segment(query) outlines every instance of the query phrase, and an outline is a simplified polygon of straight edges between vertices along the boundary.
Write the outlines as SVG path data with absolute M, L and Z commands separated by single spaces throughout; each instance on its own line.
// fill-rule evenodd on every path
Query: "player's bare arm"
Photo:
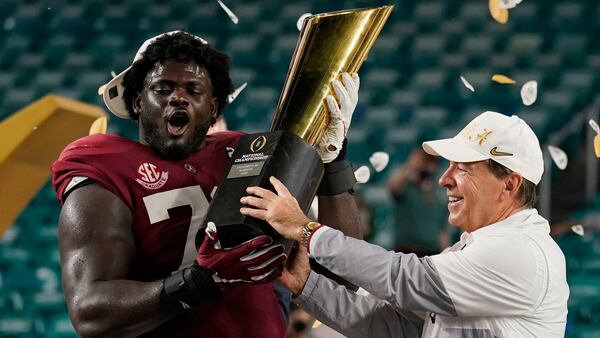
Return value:
M 331 196 L 319 196 L 318 202 L 319 204 L 319 210 L 318 219 L 320 223 L 328 225 L 341 231 L 348 236 L 350 236 L 361 240 L 363 237 L 361 221 L 358 209 L 354 195 L 348 192 L 340 194 Z
M 87 337 L 137 336 L 156 327 L 173 316 L 160 308 L 159 301 L 163 281 L 144 282 L 128 280 L 127 277 L 132 265 L 136 250 L 131 231 L 131 213 L 127 206 L 112 193 L 96 184 L 91 184 L 74 190 L 67 198 L 63 206 L 59 221 L 59 239 L 61 259 L 62 280 L 68 308 L 73 325 L 80 336 Z

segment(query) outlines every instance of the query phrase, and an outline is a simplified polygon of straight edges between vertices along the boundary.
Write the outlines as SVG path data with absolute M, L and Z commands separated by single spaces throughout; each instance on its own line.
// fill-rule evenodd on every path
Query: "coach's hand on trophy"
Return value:
M 254 217 L 266 221 L 280 234 L 285 238 L 300 241 L 303 233 L 302 229 L 304 225 L 311 221 L 300 208 L 298 202 L 285 186 L 279 180 L 274 177 L 270 177 L 270 181 L 277 193 L 271 191 L 257 186 L 249 187 L 245 190 L 250 196 L 241 197 L 241 203 L 254 208 L 243 207 L 239 210 L 242 214 Z
M 334 160 L 340 152 L 351 122 L 352 116 L 358 102 L 358 93 L 360 82 L 358 74 L 342 73 L 342 82 L 336 79 L 332 84 L 336 96 L 328 95 L 326 99 L 328 109 L 330 116 L 330 121 L 316 148 L 323 162 L 328 163 Z
M 264 284 L 272 281 L 280 275 L 285 261 L 287 257 L 284 252 L 283 244 L 274 244 L 271 238 L 265 235 L 259 236 L 232 248 L 222 248 L 218 238 L 217 229 L 213 222 L 208 222 L 205 239 L 200 248 L 196 260 L 197 264 L 214 272 L 212 277 L 221 290 L 241 284 Z

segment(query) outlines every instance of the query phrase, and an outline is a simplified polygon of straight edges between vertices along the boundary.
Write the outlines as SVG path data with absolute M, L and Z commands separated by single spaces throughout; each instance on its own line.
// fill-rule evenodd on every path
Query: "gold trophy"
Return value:
M 329 116 L 326 110 L 325 97 L 332 92 L 331 83 L 344 72 L 356 73 L 365 60 L 394 6 L 384 6 L 375 8 L 346 10 L 313 15 L 305 19 L 288 72 L 281 96 L 277 106 L 271 130 L 285 130 L 299 136 L 314 146 L 323 134 L 328 122 Z
M 314 15 L 305 19 L 276 110 L 270 132 L 246 135 L 240 141 L 230 160 L 225 177 L 216 192 L 196 241 L 198 248 L 204 236 L 204 230 L 208 222 L 212 221 L 218 226 L 219 238 L 224 248 L 234 246 L 259 235 L 266 234 L 276 239 L 281 238 L 267 223 L 239 213 L 240 198 L 246 195 L 246 186 L 259 186 L 270 189 L 269 177 L 274 176 L 280 179 L 297 199 L 301 208 L 307 213 L 323 175 L 323 165 L 319 156 L 314 148 L 323 134 L 329 121 L 325 98 L 330 93 L 334 93 L 330 84 L 344 72 L 354 73 L 358 71 L 379 34 L 394 6 L 384 6 L 375 8 L 345 10 Z

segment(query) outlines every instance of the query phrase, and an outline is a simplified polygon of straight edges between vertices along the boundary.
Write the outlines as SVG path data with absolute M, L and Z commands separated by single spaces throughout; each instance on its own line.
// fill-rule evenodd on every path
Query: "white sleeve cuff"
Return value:
M 311 257 L 315 256 L 317 254 L 314 254 L 318 241 L 322 234 L 333 229 L 328 226 L 324 225 L 321 225 L 321 226 L 314 230 L 310 237 L 308 242 L 307 245 L 307 249 Z

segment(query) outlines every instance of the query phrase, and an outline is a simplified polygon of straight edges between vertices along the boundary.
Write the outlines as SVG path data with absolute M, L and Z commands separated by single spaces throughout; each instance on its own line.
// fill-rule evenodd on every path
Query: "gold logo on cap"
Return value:
M 470 140 L 468 141 L 478 141 L 479 145 L 482 145 L 485 140 L 486 142 L 486 140 L 488 136 L 492 131 L 490 131 L 486 128 L 484 128 L 483 132 L 479 134 L 476 134 L 476 136 L 469 135 L 468 139 Z
M 257 152 L 259 151 L 266 145 L 267 141 L 266 137 L 263 135 L 264 136 L 260 136 L 253 140 L 250 146 L 250 150 L 253 152 Z
M 498 151 L 497 148 L 498 147 L 494 147 L 490 150 L 490 154 L 494 156 L 513 156 L 513 154 L 505 152 Z

